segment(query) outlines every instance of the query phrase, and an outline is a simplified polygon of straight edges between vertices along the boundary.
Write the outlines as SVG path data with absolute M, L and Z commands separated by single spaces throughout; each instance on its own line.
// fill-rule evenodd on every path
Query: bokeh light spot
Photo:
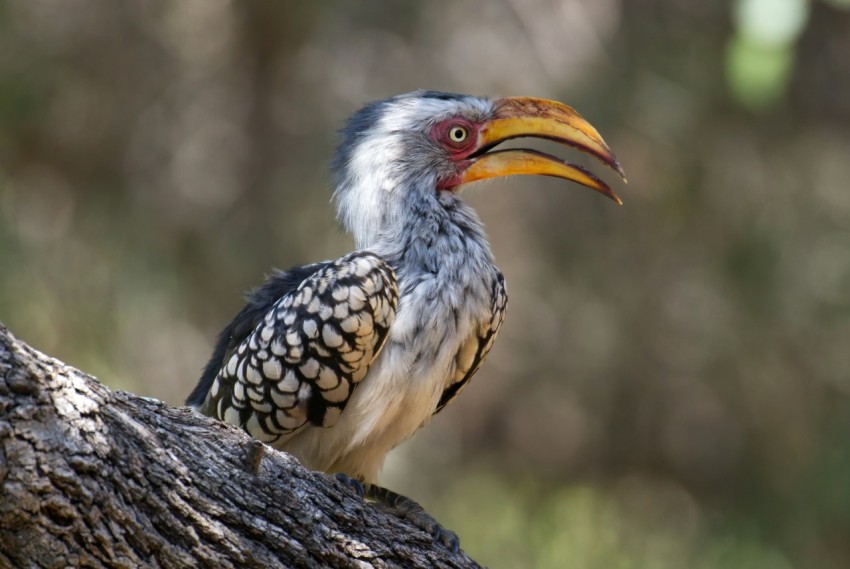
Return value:
M 748 39 L 759 44 L 775 46 L 786 45 L 796 40 L 807 22 L 809 10 L 809 3 L 805 0 L 739 0 L 734 14 L 737 26 L 741 34 Z
M 764 46 L 740 36 L 733 41 L 728 49 L 726 67 L 728 80 L 733 96 L 746 107 L 756 110 L 766 108 L 777 102 L 784 93 L 793 68 L 794 54 L 789 45 Z

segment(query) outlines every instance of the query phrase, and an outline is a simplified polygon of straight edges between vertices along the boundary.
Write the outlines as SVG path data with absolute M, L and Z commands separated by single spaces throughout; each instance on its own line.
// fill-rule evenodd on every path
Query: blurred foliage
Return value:
M 575 106 L 602 131 L 630 174 L 622 208 L 554 180 L 513 179 L 466 192 L 485 222 L 512 296 L 507 321 L 490 359 L 462 397 L 387 461 L 385 483 L 420 500 L 460 536 L 470 553 L 494 567 L 707 568 L 850 567 L 850 74 L 850 4 L 845 0 L 512 0 L 456 2 L 256 2 L 68 0 L 0 0 L 0 317 L 20 338 L 119 387 L 178 404 L 192 388 L 218 330 L 240 307 L 239 293 L 257 284 L 271 268 L 334 257 L 351 249 L 329 209 L 327 165 L 337 128 L 362 102 L 417 88 L 558 98 Z
M 738 0 L 735 5 L 736 36 L 729 48 L 728 72 L 730 84 L 738 101 L 754 109 L 771 106 L 779 100 L 787 88 L 793 66 L 794 44 L 806 24 L 810 5 L 808 0 Z

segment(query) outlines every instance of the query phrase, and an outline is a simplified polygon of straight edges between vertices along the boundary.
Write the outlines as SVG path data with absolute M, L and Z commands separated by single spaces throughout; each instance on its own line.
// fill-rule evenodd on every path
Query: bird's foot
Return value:
M 457 534 L 443 527 L 414 500 L 377 485 L 371 484 L 365 484 L 365 496 L 387 511 L 399 517 L 409 521 L 432 536 L 434 543 L 438 543 L 455 554 L 459 551 L 459 539 Z
M 344 485 L 351 489 L 361 498 L 365 498 L 365 489 L 364 485 L 361 481 L 351 477 L 345 474 L 340 472 L 335 474 L 334 477 L 340 482 Z

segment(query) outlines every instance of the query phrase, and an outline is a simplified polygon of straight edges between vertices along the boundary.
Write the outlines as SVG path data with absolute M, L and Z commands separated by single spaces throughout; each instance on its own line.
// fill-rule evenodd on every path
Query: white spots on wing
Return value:
M 260 434 L 255 435 L 255 438 L 266 444 L 273 445 L 281 437 L 275 433 L 269 433 L 263 432 Z
M 318 387 L 323 390 L 326 390 L 334 388 L 339 384 L 340 380 L 336 372 L 331 368 L 327 366 L 320 366 L 320 370 L 316 382 Z
M 373 320 L 372 315 L 367 312 L 361 312 L 358 317 L 359 321 L 359 325 L 356 332 L 357 336 L 365 336 L 373 334 Z
M 307 402 L 312 395 L 312 386 L 307 382 L 302 382 L 298 390 L 297 396 L 298 402 Z
M 273 354 L 279 357 L 286 353 L 286 347 L 280 343 L 280 338 L 275 338 L 274 342 L 269 347 Z
M 263 374 L 267 379 L 276 380 L 280 378 L 282 371 L 282 367 L 279 361 L 275 359 L 271 359 L 264 362 L 262 368 Z
M 362 277 L 367 275 L 373 268 L 373 261 L 365 257 L 361 257 L 357 259 L 352 268 L 353 272 L 356 276 Z
M 322 338 L 326 346 L 330 348 L 337 348 L 343 344 L 343 338 L 334 326 L 327 322 L 322 329 Z
M 274 329 L 270 326 L 264 326 L 261 332 L 261 337 L 263 341 L 267 344 L 272 338 L 274 334 Z
M 334 289 L 332 296 L 336 301 L 341 302 L 345 301 L 349 296 L 349 288 L 345 286 L 339 286 Z
M 270 429 L 265 420 L 262 426 L 259 419 L 256 414 L 252 414 L 246 422 L 244 426 L 245 430 L 253 436 L 263 442 L 269 443 L 277 440 L 279 434 Z
M 252 407 L 256 403 L 262 402 L 264 398 L 263 392 L 259 389 L 249 387 L 246 391 L 247 391 L 248 396 L 251 400 Z
M 233 425 L 240 425 L 240 415 L 239 410 L 235 407 L 227 407 L 222 415 L 221 411 L 221 407 L 224 406 L 220 404 L 219 414 L 223 421 L 229 423 Z
M 257 368 L 251 365 L 244 365 L 244 380 L 250 383 L 255 385 L 259 385 L 263 379 Z
M 212 399 L 216 399 L 219 397 L 221 386 L 219 379 L 215 379 L 211 388 L 210 392 L 210 396 Z
M 383 297 L 379 296 L 370 296 L 369 302 L 372 312 L 379 321 L 382 320 L 383 307 L 385 304 Z
M 309 320 L 305 320 L 302 326 L 304 332 L 308 338 L 314 339 L 318 337 L 318 329 L 316 321 L 312 319 L 307 319 Z
M 331 352 L 319 343 L 314 343 L 310 345 L 314 351 L 315 355 L 324 358 L 328 358 L 332 357 Z
M 319 316 L 323 321 L 327 321 L 333 314 L 333 309 L 330 305 L 324 304 L 320 307 Z
M 318 361 L 312 358 L 310 358 L 302 365 L 299 368 L 303 376 L 308 379 L 314 379 L 318 376 L 320 368 L 321 367 Z
M 357 312 L 361 310 L 364 306 L 367 299 L 365 294 L 363 290 L 358 287 L 352 287 L 350 290 L 349 306 L 352 311 Z
M 228 361 L 225 370 L 227 375 L 231 377 L 235 376 L 236 372 L 237 364 L 238 366 L 239 359 L 237 354 L 233 354 Z
M 323 392 L 322 395 L 325 400 L 331 403 L 340 403 L 346 400 L 350 393 L 349 385 L 347 381 L 340 381 L 338 385 L 334 388 Z
M 272 401 L 277 408 L 289 408 L 295 405 L 296 401 L 295 393 L 281 393 L 274 389 L 271 389 L 270 393 Z
M 305 421 L 304 417 L 299 414 L 294 414 L 288 413 L 282 410 L 278 410 L 275 414 L 276 421 L 284 428 L 290 430 L 298 429 Z
M 288 369 L 286 373 L 282 380 L 281 380 L 275 384 L 277 389 L 283 392 L 295 392 L 300 385 L 300 381 L 294 370 Z
M 299 295 L 302 299 L 296 303 L 298 304 L 305 304 L 310 302 L 313 298 L 313 290 L 309 286 L 305 286 Z
M 328 279 L 324 277 L 322 277 L 319 281 L 319 283 L 317 289 L 317 293 L 320 295 L 324 294 L 329 284 Z
M 346 362 L 350 363 L 359 362 L 363 356 L 363 352 L 361 350 L 353 349 L 348 352 L 341 355 L 341 358 Z
M 233 388 L 233 398 L 237 404 L 244 404 L 246 399 L 245 387 L 243 383 L 239 382 L 236 382 Z
M 317 314 L 321 306 L 320 298 L 316 297 L 306 306 L 306 311 L 311 314 Z
M 341 302 L 334 307 L 333 315 L 335 319 L 341 320 L 347 317 L 349 313 L 349 309 L 347 304 Z
M 340 326 L 342 330 L 348 333 L 352 333 L 356 331 L 359 325 L 359 319 L 355 314 L 341 321 Z
M 300 347 L 293 347 L 289 349 L 288 353 L 285 358 L 288 363 L 295 363 L 299 362 L 302 358 L 303 354 L 303 349 Z
M 273 423 L 271 415 L 264 415 L 261 419 L 262 428 L 264 432 L 274 436 L 272 440 L 276 441 L 281 430 Z

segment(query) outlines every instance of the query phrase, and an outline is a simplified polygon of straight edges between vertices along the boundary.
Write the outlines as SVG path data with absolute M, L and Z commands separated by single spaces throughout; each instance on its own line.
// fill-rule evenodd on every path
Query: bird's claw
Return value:
M 366 484 L 366 497 L 373 500 L 383 509 L 399 517 L 407 520 L 430 535 L 434 544 L 440 545 L 453 553 L 457 553 L 460 549 L 459 538 L 456 533 L 443 527 L 415 501 L 405 496 L 398 494 L 387 489 L 373 484 Z
M 443 527 L 435 522 L 435 526 L 429 531 L 433 537 L 433 543 L 442 545 L 445 548 L 453 553 L 458 553 L 460 549 L 459 537 L 456 533 Z
M 338 481 L 352 490 L 361 498 L 365 498 L 365 488 L 362 482 L 343 473 L 336 473 L 334 476 Z

